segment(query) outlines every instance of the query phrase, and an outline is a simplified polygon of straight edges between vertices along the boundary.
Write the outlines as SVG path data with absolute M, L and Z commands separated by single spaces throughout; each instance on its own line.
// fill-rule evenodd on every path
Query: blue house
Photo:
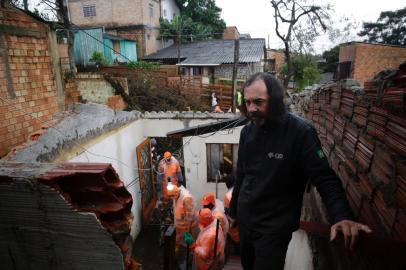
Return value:
M 101 52 L 108 64 L 135 62 L 137 61 L 136 47 L 136 43 L 134 40 L 130 40 L 103 32 L 103 28 L 93 28 L 89 29 L 79 30 L 75 31 L 74 46 L 75 64 L 79 66 L 86 66 L 91 65 L 91 59 L 94 52 Z

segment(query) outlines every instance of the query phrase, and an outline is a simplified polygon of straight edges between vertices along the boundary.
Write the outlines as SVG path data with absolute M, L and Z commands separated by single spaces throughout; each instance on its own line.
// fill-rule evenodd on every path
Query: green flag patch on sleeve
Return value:
M 324 159 L 325 157 L 325 156 L 322 150 L 320 149 L 317 150 L 317 155 L 318 155 L 320 159 Z

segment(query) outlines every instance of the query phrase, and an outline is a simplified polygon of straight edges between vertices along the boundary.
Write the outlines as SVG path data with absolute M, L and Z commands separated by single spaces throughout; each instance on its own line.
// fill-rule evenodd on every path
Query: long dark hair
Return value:
M 243 98 L 244 96 L 244 92 L 245 88 L 249 86 L 253 83 L 258 80 L 262 80 L 266 85 L 267 91 L 269 97 L 268 102 L 268 114 L 267 120 L 271 122 L 275 122 L 282 116 L 287 112 L 284 102 L 284 92 L 283 87 L 279 81 L 272 75 L 268 73 L 263 72 L 259 72 L 251 76 L 245 83 L 243 87 Z M 248 117 L 246 105 L 244 99 L 240 110 L 244 116 Z

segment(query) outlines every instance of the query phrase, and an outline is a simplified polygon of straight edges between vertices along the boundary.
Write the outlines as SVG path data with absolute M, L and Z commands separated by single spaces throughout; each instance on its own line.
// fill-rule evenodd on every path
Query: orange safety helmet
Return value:
M 207 208 L 205 208 L 200 210 L 198 215 L 199 225 L 203 227 L 205 227 L 211 224 L 213 221 L 214 219 L 211 210 Z
M 167 159 L 171 157 L 173 155 L 168 151 L 167 150 L 164 154 L 164 158 Z
M 216 205 L 215 198 L 214 194 L 210 192 L 208 192 L 204 194 L 201 200 L 201 205 L 203 206 L 211 204 L 214 206 Z

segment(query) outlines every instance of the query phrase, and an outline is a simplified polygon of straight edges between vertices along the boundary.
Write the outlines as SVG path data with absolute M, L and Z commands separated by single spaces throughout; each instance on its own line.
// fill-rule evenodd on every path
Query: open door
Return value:
M 136 149 L 139 172 L 141 196 L 141 200 L 143 216 L 143 222 L 144 224 L 148 223 L 150 219 L 156 204 L 157 197 L 153 175 L 153 168 L 151 156 L 150 139 L 147 139 L 139 145 L 138 145 Z

